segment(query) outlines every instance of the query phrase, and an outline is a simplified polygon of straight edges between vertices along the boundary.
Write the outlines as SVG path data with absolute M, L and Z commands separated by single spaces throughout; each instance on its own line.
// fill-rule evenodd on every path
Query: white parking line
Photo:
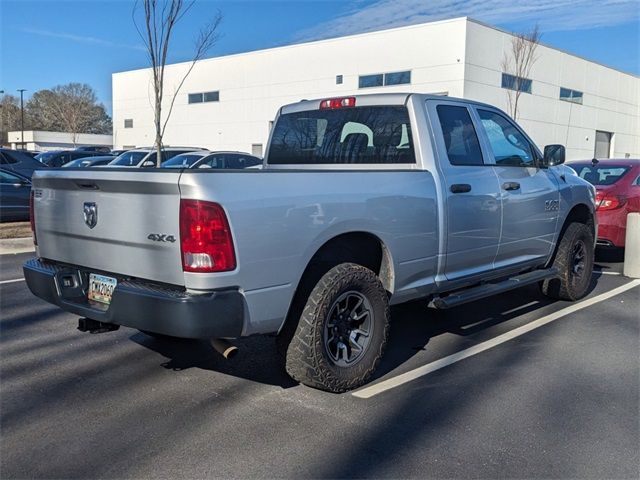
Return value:
M 26 280 L 23 278 L 18 278 L 20 279 L 15 279 L 0 281 L 0 284 L 5 284 L 18 282 Z
M 482 352 L 529 332 L 565 316 L 610 298 L 640 285 L 640 279 L 633 281 L 604 293 L 578 303 L 574 304 L 498 336 L 490 340 L 478 344 L 405 373 L 353 392 L 352 395 L 359 398 L 369 398 L 412 381 L 418 378 Z

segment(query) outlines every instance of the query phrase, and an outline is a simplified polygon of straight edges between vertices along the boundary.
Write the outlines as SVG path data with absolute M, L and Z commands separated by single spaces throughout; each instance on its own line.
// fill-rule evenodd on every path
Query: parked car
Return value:
M 567 163 L 576 173 L 580 177 L 592 184 L 596 187 L 596 204 L 598 224 L 597 245 L 605 247 L 625 247 L 625 241 L 627 217 L 628 213 L 640 212 L 640 159 L 608 159 L 599 161 L 574 161 Z
M 178 155 L 160 165 L 164 168 L 203 168 L 226 169 L 241 169 L 258 166 L 262 164 L 262 159 L 246 153 L 240 152 L 221 152 L 200 151 L 196 152 L 191 152 Z
M 101 153 L 88 151 L 66 150 L 62 150 L 58 151 L 52 151 L 44 152 L 34 157 L 43 164 L 52 168 L 58 168 L 73 160 L 95 156 L 99 156 L 104 155 Z
M 595 228 L 595 187 L 575 175 L 564 175 L 555 166 L 564 163 L 565 149 L 560 145 L 548 145 L 542 153 L 510 116 L 490 105 L 442 96 L 392 93 L 303 101 L 280 108 L 269 140 L 263 171 L 192 168 L 146 175 L 125 171 L 41 171 L 34 175 L 34 222 L 38 256 L 24 264 L 24 277 L 33 294 L 83 318 L 78 327 L 86 331 L 109 331 L 123 325 L 160 335 L 209 339 L 218 351 L 229 351 L 223 339 L 278 332 L 277 343 L 288 373 L 300 383 L 338 393 L 369 381 L 383 355 L 390 327 L 389 306 L 420 299 L 434 308 L 448 308 L 537 282 L 546 296 L 573 301 L 585 296 L 592 280 Z
M 5 168 L 0 168 L 0 221 L 24 221 L 29 220 L 29 200 L 31 188 L 31 182 L 29 178 L 14 171 L 9 170 Z
M 111 167 L 139 168 L 151 168 L 156 166 L 156 150 L 152 148 L 140 148 L 136 149 L 130 150 L 116 157 L 109 165 Z M 189 152 L 195 152 L 201 150 L 197 148 L 179 147 L 167 147 L 163 149 L 163 163 L 177 155 Z
M 47 167 L 36 159 L 26 154 L 22 151 L 3 148 L 0 148 L 0 168 L 13 171 L 30 179 L 34 170 L 46 168 Z
M 86 157 L 80 158 L 67 163 L 63 165 L 63 168 L 82 168 L 89 167 L 104 166 L 110 163 L 116 157 L 113 155 L 103 155 L 105 156 Z
M 82 147 L 78 147 L 74 150 L 78 151 L 87 152 L 105 153 L 108 154 L 112 151 L 111 150 L 108 146 L 80 146 Z

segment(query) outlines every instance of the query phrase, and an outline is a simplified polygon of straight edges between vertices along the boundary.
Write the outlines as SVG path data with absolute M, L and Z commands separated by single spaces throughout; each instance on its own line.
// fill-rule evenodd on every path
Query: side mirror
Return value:
M 565 156 L 566 154 L 564 145 L 555 144 L 545 146 L 544 151 L 544 155 L 542 165 L 544 168 L 548 167 L 563 164 L 565 161 Z
M 142 165 L 143 168 L 148 168 L 157 166 L 156 165 L 156 163 L 152 160 L 146 160 Z

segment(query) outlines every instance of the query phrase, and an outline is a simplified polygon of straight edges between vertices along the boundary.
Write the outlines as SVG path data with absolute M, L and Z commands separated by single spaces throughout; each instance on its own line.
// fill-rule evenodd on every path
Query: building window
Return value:
M 190 104 L 208 102 L 219 102 L 219 91 L 209 91 L 211 92 L 193 93 L 188 94 L 188 103 Z
M 359 77 L 359 88 L 366 88 L 383 86 L 387 86 L 411 83 L 411 71 L 403 71 L 401 72 L 389 72 L 391 73 L 364 75 Z
M 375 74 L 373 75 L 365 75 L 359 77 L 359 88 L 366 88 L 382 86 L 384 82 L 384 78 L 383 74 Z
M 614 133 L 602 131 L 596 131 L 595 139 L 594 156 L 597 159 L 605 159 L 610 158 L 611 148 L 611 141 Z
M 508 74 L 502 72 L 502 82 L 501 87 L 509 89 L 519 91 L 527 93 L 531 93 L 532 89 L 532 80 Z
M 124 128 L 133 128 L 133 119 L 125 119 L 124 122 Z
M 411 71 L 404 71 L 402 72 L 385 73 L 384 78 L 384 82 L 385 86 L 391 85 L 406 84 L 411 83 Z
M 343 75 L 336 75 L 336 84 L 343 84 Z
M 583 92 L 581 92 L 565 88 L 560 88 L 560 99 L 566 101 L 579 104 L 583 104 Z

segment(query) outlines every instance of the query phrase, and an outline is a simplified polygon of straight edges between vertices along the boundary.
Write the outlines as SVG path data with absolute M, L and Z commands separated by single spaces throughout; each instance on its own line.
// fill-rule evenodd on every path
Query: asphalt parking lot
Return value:
M 278 366 L 273 337 L 256 337 L 238 341 L 241 351 L 233 361 L 226 361 L 204 342 L 158 340 L 126 327 L 111 333 L 92 335 L 76 331 L 77 318 L 32 296 L 21 279 L 21 263 L 34 254 L 0 255 L 0 424 L 1 438 L 0 477 L 5 478 L 145 478 L 261 477 L 578 478 L 639 478 L 640 472 L 639 386 L 640 283 L 621 276 L 621 263 L 597 264 L 590 296 L 578 303 L 550 302 L 533 286 L 444 312 L 428 310 L 423 302 L 393 308 L 390 345 L 378 379 L 369 387 L 342 395 L 328 394 L 293 383 Z

